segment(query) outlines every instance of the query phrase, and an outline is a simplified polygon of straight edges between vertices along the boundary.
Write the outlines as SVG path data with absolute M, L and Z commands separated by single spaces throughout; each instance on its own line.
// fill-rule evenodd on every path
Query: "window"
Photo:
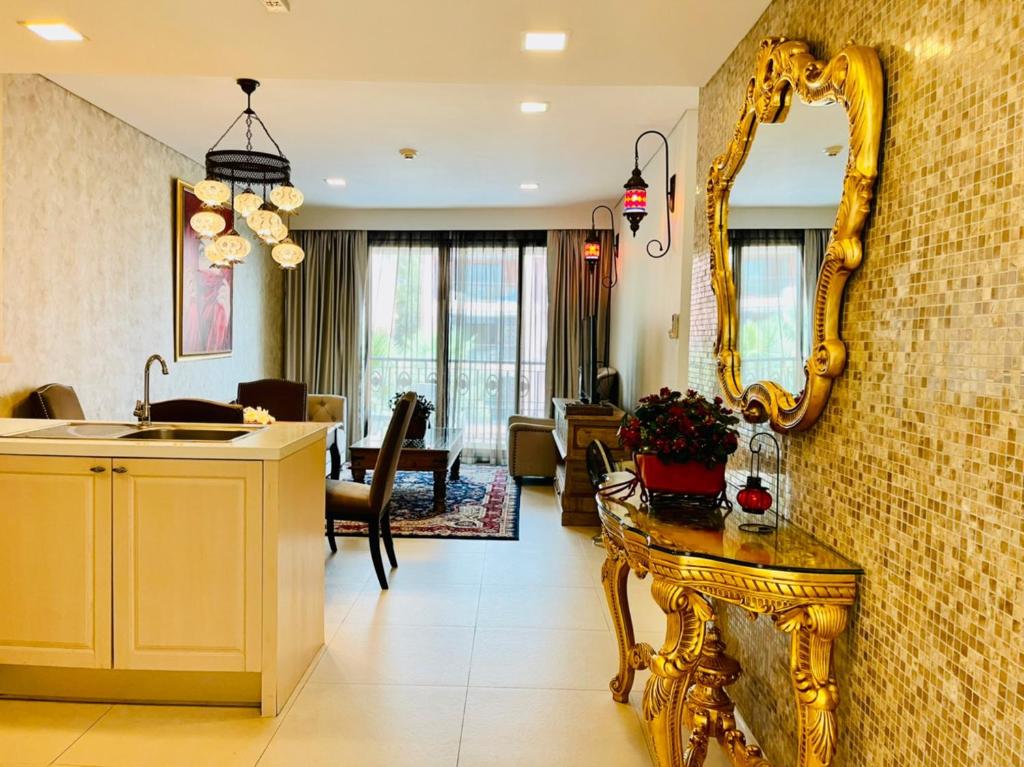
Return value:
M 748 384 L 758 380 L 772 380 L 794 394 L 804 387 L 803 364 L 809 352 L 809 336 L 804 316 L 804 234 L 802 230 L 737 230 L 730 232 L 733 269 L 738 295 L 738 343 L 743 383 Z
M 370 320 L 366 375 L 369 381 L 368 426 L 370 434 L 384 433 L 390 417 L 390 399 L 394 393 L 411 389 L 435 402 L 437 394 L 438 247 L 433 242 L 408 238 L 399 242 L 372 244 L 370 250 Z
M 393 233 L 373 236 L 370 249 L 370 351 L 368 358 L 370 432 L 383 432 L 390 414 L 389 400 L 395 392 L 413 389 L 437 404 L 434 424 L 464 429 L 464 460 L 504 461 L 508 417 L 515 413 L 541 416 L 545 411 L 545 361 L 547 346 L 547 287 L 546 248 L 537 234 L 503 233 Z

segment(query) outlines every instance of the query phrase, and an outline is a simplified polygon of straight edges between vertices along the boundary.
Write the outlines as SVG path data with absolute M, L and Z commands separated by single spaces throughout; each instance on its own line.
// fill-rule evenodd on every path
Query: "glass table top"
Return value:
M 455 428 L 428 429 L 422 439 L 406 439 L 403 444 L 403 450 L 413 449 L 428 450 L 448 450 L 461 441 L 462 430 Z M 374 435 L 370 435 L 353 444 L 351 448 L 380 449 L 384 438 L 384 433 Z
M 723 512 L 697 513 L 666 507 L 653 508 L 642 501 L 638 487 L 625 497 L 598 496 L 598 504 L 602 515 L 610 515 L 615 523 L 646 538 L 650 548 L 677 555 L 694 556 L 755 567 L 797 572 L 863 574 L 862 568 L 803 530 L 780 519 L 777 531 L 764 534 L 743 531 L 738 528 L 742 523 L 759 522 L 770 524 L 774 521 L 774 514 L 755 516 L 736 510 L 729 514 Z M 608 477 L 608 485 L 628 479 L 627 474 L 613 474 Z

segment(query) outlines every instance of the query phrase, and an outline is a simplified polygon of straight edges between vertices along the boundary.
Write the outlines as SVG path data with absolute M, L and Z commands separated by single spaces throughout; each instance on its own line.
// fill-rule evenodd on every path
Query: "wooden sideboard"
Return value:
M 619 461 L 629 456 L 619 447 L 617 432 L 624 413 L 618 408 L 605 409 L 600 413 L 598 407 L 582 405 L 576 401 L 563 398 L 554 398 L 555 429 L 554 437 L 559 457 L 559 464 L 556 470 L 555 489 L 561 510 L 561 525 L 566 526 L 596 526 L 600 524 L 594 494 L 586 464 L 586 451 L 592 440 L 601 440 Z

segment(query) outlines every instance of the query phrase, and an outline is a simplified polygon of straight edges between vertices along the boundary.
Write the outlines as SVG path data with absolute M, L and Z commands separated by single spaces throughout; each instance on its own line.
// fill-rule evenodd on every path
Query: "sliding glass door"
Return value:
M 438 302 L 439 254 L 434 239 L 408 235 L 370 244 L 369 334 L 366 363 L 368 434 L 384 433 L 390 416 L 390 399 L 397 392 L 413 390 L 435 402 L 437 394 Z
M 545 412 L 544 371 L 547 337 L 546 247 L 534 236 L 511 233 L 395 234 L 371 238 L 371 337 L 368 363 L 370 431 L 382 431 L 390 412 L 388 401 L 395 392 L 413 388 L 439 405 L 435 424 L 464 430 L 464 461 L 504 462 L 508 417 L 515 413 L 541 416 Z

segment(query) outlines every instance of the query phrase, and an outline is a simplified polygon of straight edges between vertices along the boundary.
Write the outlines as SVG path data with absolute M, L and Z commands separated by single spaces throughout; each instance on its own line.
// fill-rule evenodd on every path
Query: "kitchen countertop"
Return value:
M 0 454 L 13 455 L 74 456 L 138 458 L 169 458 L 235 460 L 280 460 L 316 441 L 323 438 L 330 424 L 322 422 L 280 422 L 257 429 L 251 434 L 232 442 L 148 441 L 124 439 L 34 439 L 8 436 L 16 433 L 68 423 L 60 420 L 0 418 Z M 218 424 L 222 428 L 236 428 L 238 425 Z

